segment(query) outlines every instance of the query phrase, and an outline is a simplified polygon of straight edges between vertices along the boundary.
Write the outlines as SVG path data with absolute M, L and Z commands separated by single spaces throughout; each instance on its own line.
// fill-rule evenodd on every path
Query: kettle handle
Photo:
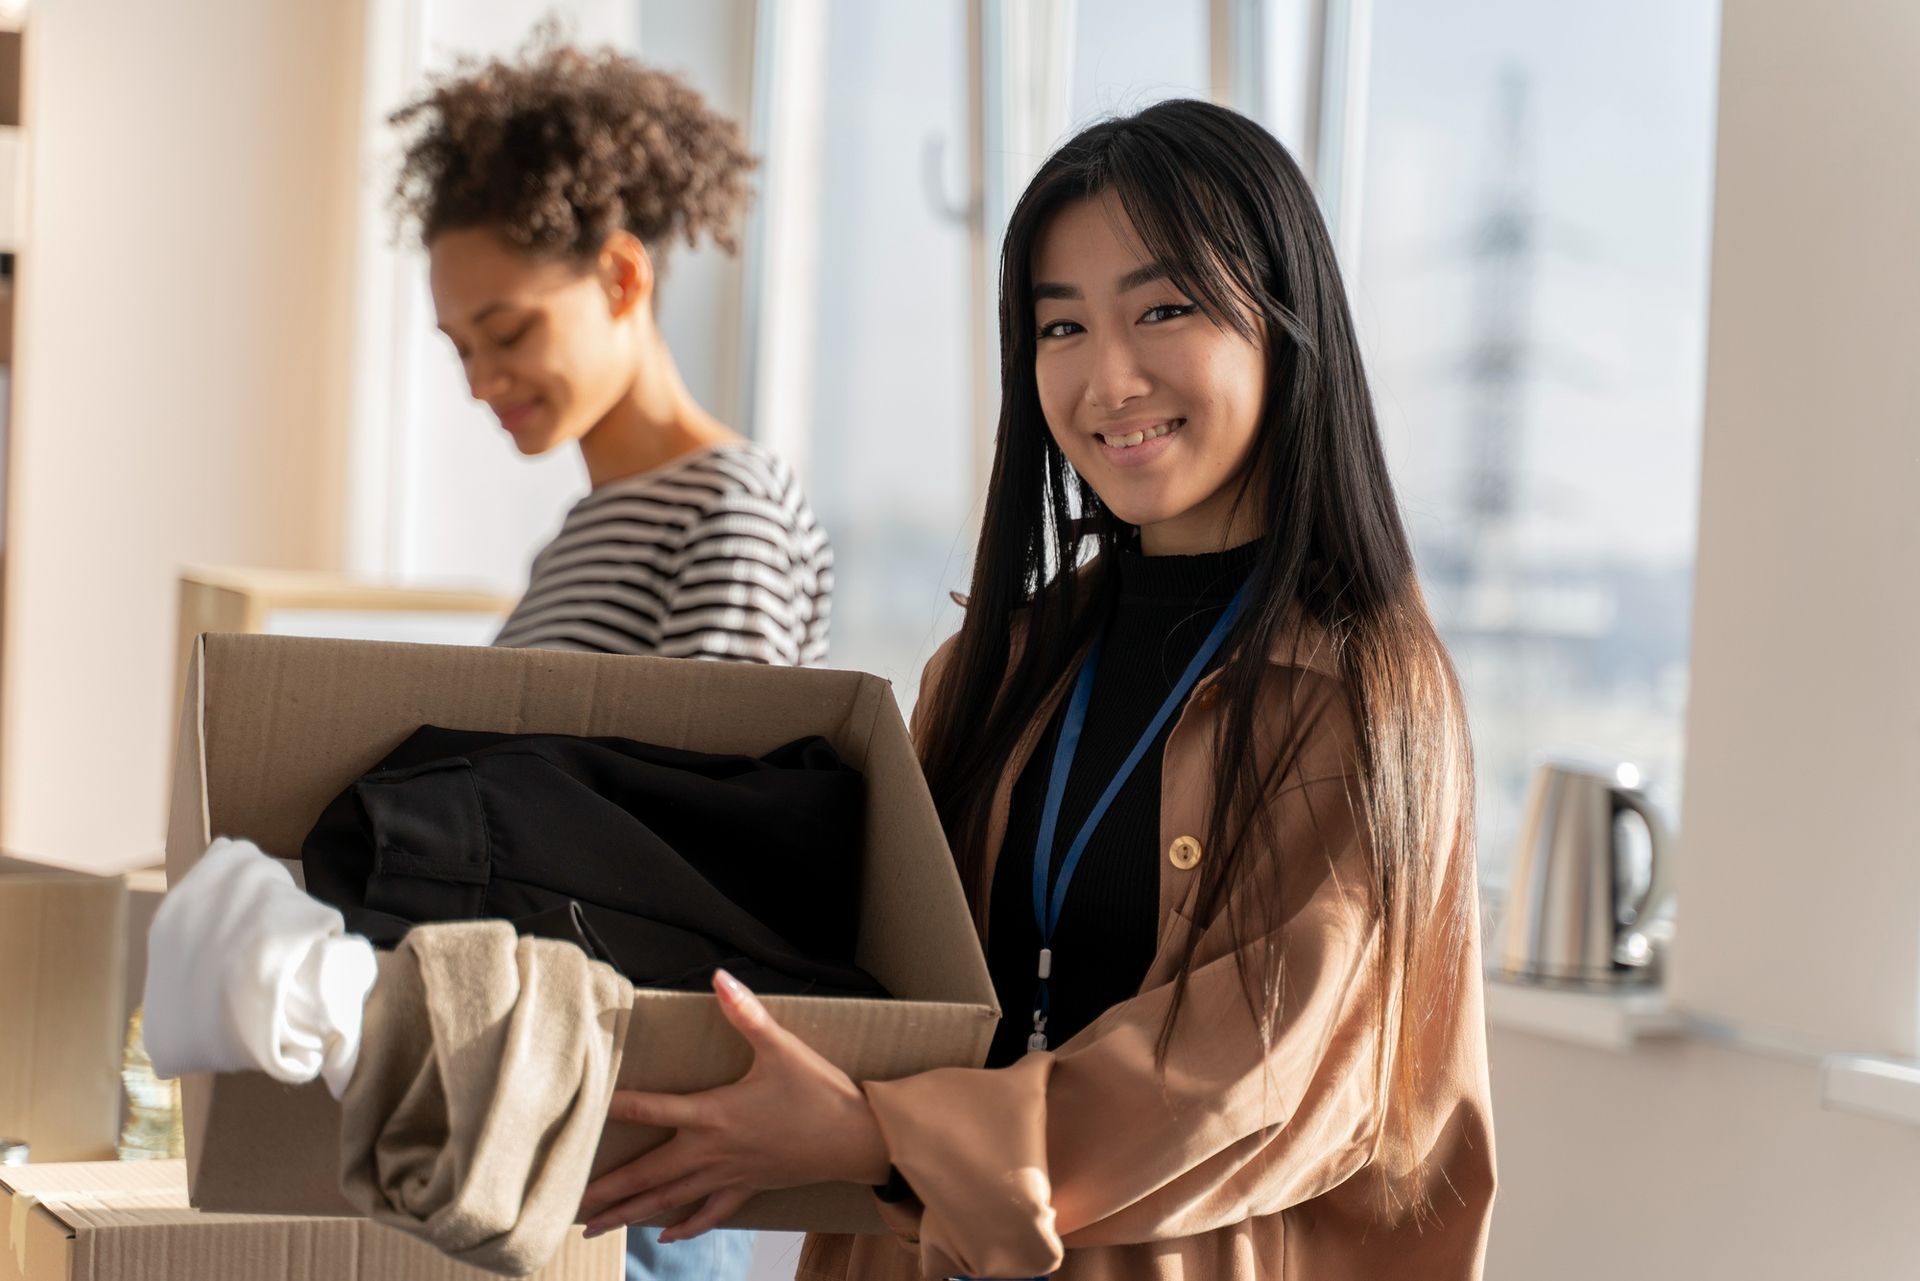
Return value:
M 1669 892 L 1671 866 L 1670 837 L 1663 819 L 1645 794 L 1638 789 L 1615 785 L 1610 789 L 1616 806 L 1632 810 L 1640 816 L 1647 826 L 1649 837 L 1649 876 L 1646 890 L 1633 906 L 1636 924 L 1645 920 L 1650 911 L 1658 908 Z

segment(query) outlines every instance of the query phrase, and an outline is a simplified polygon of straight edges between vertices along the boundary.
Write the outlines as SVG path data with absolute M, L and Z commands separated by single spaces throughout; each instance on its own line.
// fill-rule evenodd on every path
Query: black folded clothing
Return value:
M 858 916 L 864 779 L 817 736 L 798 740 L 758 758 L 697 753 L 612 738 L 494 733 L 424 726 L 328 805 L 302 846 L 307 892 L 343 911 L 348 928 L 390 948 L 416 923 L 489 918 L 513 920 L 526 932 L 575 939 L 610 959 L 637 987 L 699 989 L 720 966 L 758 991 L 783 994 L 886 996 L 883 987 L 852 963 Z

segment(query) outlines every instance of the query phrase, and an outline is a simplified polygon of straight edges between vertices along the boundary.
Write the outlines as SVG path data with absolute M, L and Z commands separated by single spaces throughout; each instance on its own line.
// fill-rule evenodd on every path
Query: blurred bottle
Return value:
M 156 1077 L 144 1045 L 141 1009 L 136 1008 L 129 1023 L 121 1073 L 128 1104 L 127 1117 L 117 1149 L 120 1160 L 136 1160 L 177 1158 L 185 1155 L 181 1099 L 178 1079 Z

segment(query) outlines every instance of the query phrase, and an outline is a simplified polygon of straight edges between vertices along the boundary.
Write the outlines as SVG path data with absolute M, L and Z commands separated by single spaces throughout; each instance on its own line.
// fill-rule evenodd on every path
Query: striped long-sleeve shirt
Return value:
M 756 444 L 741 442 L 700 450 L 645 473 L 597 487 L 570 510 L 556 536 L 534 559 L 527 591 L 495 639 L 495 645 L 763 662 L 782 665 L 818 664 L 826 654 L 832 572 L 832 552 L 789 466 Z

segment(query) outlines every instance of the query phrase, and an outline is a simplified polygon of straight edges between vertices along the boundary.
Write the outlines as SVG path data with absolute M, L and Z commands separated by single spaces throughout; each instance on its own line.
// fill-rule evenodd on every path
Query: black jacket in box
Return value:
M 328 805 L 303 844 L 308 893 L 343 910 L 348 928 L 390 948 L 416 923 L 485 918 L 513 920 L 527 933 L 571 935 L 615 965 L 637 986 L 703 989 L 716 965 L 768 993 L 884 996 L 877 982 L 854 966 L 865 782 L 821 737 L 801 739 L 758 758 L 690 752 L 613 738 L 507 734 L 424 726 Z

